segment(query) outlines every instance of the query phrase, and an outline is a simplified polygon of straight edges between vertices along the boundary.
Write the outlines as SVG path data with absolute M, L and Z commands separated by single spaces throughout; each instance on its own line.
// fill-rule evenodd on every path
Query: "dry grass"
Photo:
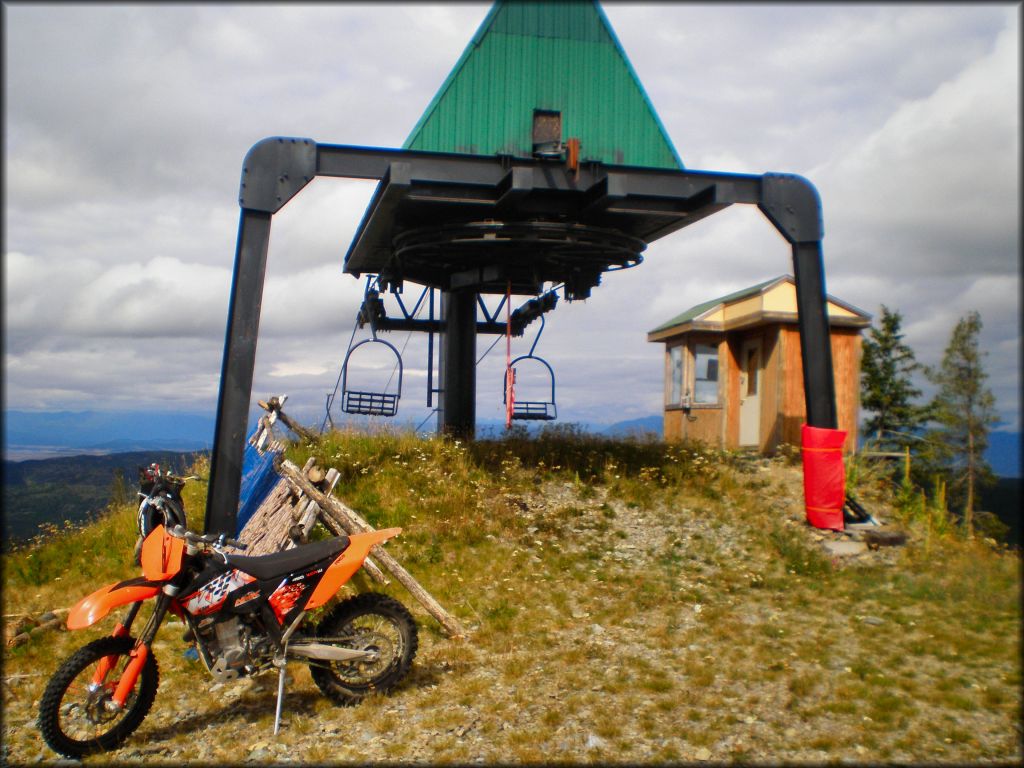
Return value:
M 340 710 L 321 697 L 304 669 L 294 664 L 282 735 L 273 739 L 274 681 L 259 679 L 215 688 L 200 667 L 184 660 L 176 624 L 163 631 L 158 649 L 163 681 L 151 716 L 114 758 L 142 762 L 367 762 L 655 762 L 703 759 L 749 762 L 1005 762 L 1021 756 L 1019 557 L 947 536 L 929 538 L 927 552 L 918 533 L 897 557 L 844 568 L 824 555 L 800 518 L 800 471 L 784 460 L 760 462 L 689 446 L 606 441 L 563 430 L 534 439 L 465 444 L 400 434 L 335 434 L 317 445 L 292 447 L 290 457 L 300 465 L 309 454 L 343 471 L 338 494 L 377 526 L 402 525 L 406 532 L 387 547 L 450 610 L 473 629 L 467 642 L 452 641 L 395 586 L 388 590 L 414 608 L 421 628 L 421 651 L 409 680 L 392 695 Z M 121 509 L 91 527 L 5 559 L 4 613 L 34 613 L 70 603 L 97 585 L 131 575 L 131 510 Z M 5 654 L 5 758 L 15 763 L 54 758 L 34 732 L 35 703 L 49 673 L 73 648 L 109 629 L 107 621 L 94 631 L 47 634 Z M 188 509 L 201 510 L 203 485 L 196 484 Z

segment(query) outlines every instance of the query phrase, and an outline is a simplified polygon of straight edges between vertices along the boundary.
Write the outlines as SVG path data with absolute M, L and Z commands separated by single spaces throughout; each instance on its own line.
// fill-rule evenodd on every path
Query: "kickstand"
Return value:
M 281 642 L 281 652 L 279 656 L 276 656 L 273 663 L 279 667 L 278 693 L 275 717 L 274 731 L 274 735 L 277 736 L 279 732 L 280 720 L 282 708 L 286 672 L 288 641 L 306 615 L 306 611 L 301 611 L 292 623 L 284 633 Z
M 286 671 L 286 664 L 283 659 L 279 668 L 278 690 L 274 728 L 274 735 L 277 736 L 279 732 L 280 721 L 282 708 Z

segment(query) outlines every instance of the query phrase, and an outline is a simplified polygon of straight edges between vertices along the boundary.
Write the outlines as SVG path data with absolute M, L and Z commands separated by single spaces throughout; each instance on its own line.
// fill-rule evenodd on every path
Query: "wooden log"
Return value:
M 293 546 L 289 534 L 293 520 L 292 515 L 299 501 L 291 485 L 281 478 L 257 509 L 241 533 L 240 539 L 246 546 L 244 554 L 252 556 L 277 552 Z
M 308 500 L 306 506 L 301 513 L 297 525 L 299 529 L 299 537 L 301 541 L 305 542 L 308 538 L 319 516 L 320 509 L 316 502 L 312 500 Z M 329 468 L 325 476 L 323 490 L 326 495 L 330 495 L 340 478 L 340 473 L 335 468 Z
M 309 499 L 304 510 L 299 512 L 296 525 L 292 527 L 296 532 L 300 541 L 305 541 L 318 519 L 322 522 L 327 530 L 336 536 L 347 535 L 347 531 L 322 514 L 319 504 L 315 500 Z M 367 557 L 363 565 L 373 581 L 385 585 L 391 583 L 371 557 Z M 326 472 L 324 494 L 329 497 L 340 478 L 340 474 L 336 469 L 332 468 Z M 290 482 L 293 488 L 305 498 L 303 491 L 289 478 L 285 477 L 286 481 Z M 303 469 L 303 474 L 307 474 L 314 459 L 310 458 Z M 296 536 L 292 535 L 293 542 Z
M 379 564 L 393 575 L 423 606 L 442 626 L 453 637 L 463 637 L 465 633 L 459 622 L 444 609 L 391 555 L 378 545 L 371 550 Z M 304 493 L 319 504 L 323 513 L 324 520 L 331 519 L 348 533 L 353 534 L 363 532 L 369 527 L 364 520 L 361 526 L 356 520 L 353 511 L 334 496 L 326 496 L 318 489 L 310 483 L 295 464 L 287 460 L 283 460 L 280 465 L 282 474 L 295 482 Z
M 281 409 L 287 396 L 280 397 L 275 396 L 266 401 L 258 401 L 258 404 L 268 412 L 275 413 L 277 417 L 285 426 L 302 439 L 308 442 L 313 442 L 317 440 L 317 436 L 313 433 L 295 422 L 286 415 Z
M 334 516 L 323 511 L 321 506 L 320 522 L 335 536 L 343 536 L 357 531 L 347 530 L 336 520 Z M 376 563 L 369 555 L 364 561 L 363 567 L 365 568 L 371 579 L 380 584 L 389 584 L 390 582 Z M 374 547 L 374 551 L 380 547 Z
M 283 478 L 282 482 L 289 484 L 300 497 L 301 501 L 297 504 L 292 516 L 293 520 L 288 530 L 288 543 L 283 544 L 281 549 L 306 543 L 314 525 L 322 517 L 320 508 L 316 501 L 307 498 L 297 486 L 287 478 Z M 370 557 L 363 563 L 371 579 L 386 586 L 390 581 Z M 337 469 L 332 468 L 326 471 L 324 493 L 330 495 L 341 476 Z M 310 470 L 315 468 L 315 460 L 312 456 L 303 467 L 303 474 L 310 475 Z M 338 526 L 324 525 L 334 535 L 346 535 L 346 531 Z
M 44 623 L 22 632 L 10 638 L 7 642 L 8 647 L 16 647 L 25 644 L 33 637 L 43 632 L 51 630 L 62 630 L 66 627 L 64 620 L 60 618 L 55 618 Z

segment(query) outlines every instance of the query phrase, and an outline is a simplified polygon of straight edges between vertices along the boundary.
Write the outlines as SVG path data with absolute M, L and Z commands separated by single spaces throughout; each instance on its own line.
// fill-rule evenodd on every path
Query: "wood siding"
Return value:
M 666 410 L 664 416 L 664 439 L 669 442 L 676 442 L 685 440 L 698 441 L 715 446 L 720 445 L 720 438 L 723 408 L 705 407 L 691 409 L 687 418 L 686 412 L 679 408 Z
M 707 344 L 717 346 L 719 366 L 718 373 L 718 405 L 694 405 L 689 411 L 666 405 L 663 424 L 663 433 L 665 441 L 695 440 L 716 446 L 723 445 L 726 439 L 726 421 L 724 417 L 732 390 L 731 377 L 735 368 L 727 341 L 722 334 L 697 334 L 688 335 L 683 341 L 683 392 L 689 387 L 693 379 L 693 350 L 696 344 Z M 666 347 L 665 363 L 666 393 L 671 391 L 671 364 L 668 351 L 676 343 L 673 339 Z M 735 390 L 738 394 L 738 383 Z
M 859 382 L 861 347 L 860 331 L 856 329 L 833 328 L 831 334 L 831 347 L 835 388 L 838 428 L 848 432 L 843 451 L 850 452 L 854 449 L 857 432 L 857 422 L 859 411 Z M 806 419 L 806 410 L 802 371 L 802 360 L 798 329 L 794 326 L 783 326 L 781 334 L 786 382 L 778 414 L 779 422 L 779 442 L 799 445 L 801 427 Z
M 768 325 L 722 334 L 693 333 L 667 340 L 671 344 L 684 342 L 684 381 L 689 381 L 693 363 L 691 349 L 695 343 L 719 343 L 719 389 L 720 407 L 696 406 L 688 413 L 678 408 L 667 406 L 664 413 L 664 437 L 665 441 L 698 440 L 734 450 L 739 445 L 740 355 L 744 342 L 754 338 L 760 339 L 762 359 L 760 451 L 771 454 L 783 443 L 799 445 L 806 414 L 801 353 L 798 326 L 792 323 L 773 323 Z M 844 448 L 847 453 L 855 447 L 859 412 L 861 336 L 858 328 L 832 327 L 831 342 L 838 422 L 838 427 L 848 432 Z M 666 344 L 666 392 L 670 386 L 668 378 L 668 348 Z

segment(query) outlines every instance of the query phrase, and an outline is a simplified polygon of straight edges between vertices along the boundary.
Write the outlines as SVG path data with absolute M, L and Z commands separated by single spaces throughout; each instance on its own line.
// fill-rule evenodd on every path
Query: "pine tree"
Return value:
M 939 426 L 928 433 L 927 438 L 937 449 L 937 459 L 945 466 L 950 478 L 949 487 L 963 508 L 963 524 L 968 537 L 973 535 L 973 517 L 977 507 L 979 486 L 993 482 L 994 474 L 983 458 L 990 429 L 997 421 L 994 396 L 984 383 L 988 377 L 983 367 L 984 352 L 977 346 L 982 324 L 979 312 L 973 311 L 957 322 L 939 367 L 927 370 L 929 379 L 939 388 L 932 402 L 932 417 Z
M 875 439 L 877 447 L 902 446 L 908 441 L 899 434 L 907 434 L 922 426 L 926 419 L 927 409 L 911 402 L 923 393 L 912 384 L 912 374 L 923 367 L 916 362 L 913 350 L 904 343 L 901 328 L 902 316 L 897 310 L 892 312 L 882 304 L 878 327 L 872 327 L 864 341 L 861 370 L 861 408 L 874 414 L 864 422 L 865 434 Z

